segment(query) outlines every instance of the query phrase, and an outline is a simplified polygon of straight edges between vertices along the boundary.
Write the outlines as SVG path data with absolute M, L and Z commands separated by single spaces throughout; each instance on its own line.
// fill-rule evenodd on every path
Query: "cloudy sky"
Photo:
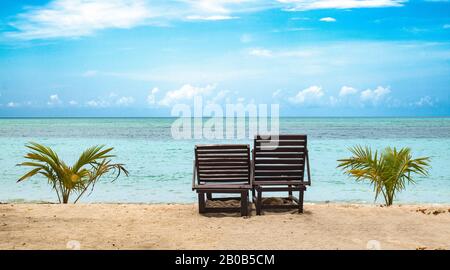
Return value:
M 220 104 L 235 103 L 280 104 L 280 115 L 288 116 L 450 116 L 450 1 L 438 0 L 405 1 L 401 0 L 215 0 L 54 0 L 50 1 L 28 0 L 24 1 L 0 1 L 0 117 L 19 116 L 170 116 L 172 105 L 181 103 L 190 104 L 194 96 L 201 95 L 205 102 Z

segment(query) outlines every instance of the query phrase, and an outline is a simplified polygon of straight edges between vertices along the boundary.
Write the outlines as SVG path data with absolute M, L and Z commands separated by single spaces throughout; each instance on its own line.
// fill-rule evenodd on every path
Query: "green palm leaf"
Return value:
M 127 177 L 129 173 L 122 164 L 113 164 L 111 158 L 116 156 L 109 154 L 114 148 L 107 148 L 103 145 L 91 147 L 85 150 L 80 156 L 77 161 L 72 167 L 68 165 L 60 159 L 56 152 L 49 147 L 32 142 L 25 146 L 31 150 L 24 156 L 28 161 L 18 164 L 18 166 L 22 166 L 31 167 L 32 169 L 20 178 L 18 182 L 28 179 L 38 174 L 44 176 L 52 186 L 52 188 L 56 191 L 59 201 L 63 203 L 68 203 L 70 194 L 76 193 L 77 196 L 73 203 L 76 203 L 90 186 L 92 190 L 95 185 L 104 175 L 111 174 L 115 175 L 112 181 L 116 180 L 123 172 Z
M 428 176 L 428 169 L 430 168 L 429 157 L 424 157 L 413 159 L 410 148 L 403 148 L 399 150 L 388 147 L 380 153 L 377 151 L 373 152 L 369 147 L 356 146 L 349 149 L 353 156 L 349 158 L 339 160 L 338 168 L 341 168 L 348 175 L 354 177 L 356 181 L 369 181 L 374 188 L 375 194 L 375 201 L 381 193 L 387 205 L 392 205 L 397 193 L 405 189 L 407 184 L 414 184 L 415 180 L 410 175 L 415 174 L 424 176 Z

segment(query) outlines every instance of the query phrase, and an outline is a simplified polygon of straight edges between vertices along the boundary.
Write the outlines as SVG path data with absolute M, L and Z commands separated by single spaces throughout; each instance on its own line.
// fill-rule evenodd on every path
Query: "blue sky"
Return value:
M 202 95 L 206 102 L 220 104 L 233 103 L 280 104 L 280 114 L 284 116 L 450 116 L 450 1 L 352 0 L 280 0 L 276 1 L 234 0 L 167 1 L 139 0 L 35 0 L 31 1 L 1 1 L 0 13 L 0 117 L 21 116 L 169 116 L 173 105 L 179 103 L 191 104 L 194 95 Z

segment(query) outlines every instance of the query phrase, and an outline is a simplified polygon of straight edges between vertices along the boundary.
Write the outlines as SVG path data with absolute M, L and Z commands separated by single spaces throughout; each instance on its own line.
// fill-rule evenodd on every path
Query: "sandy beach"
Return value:
M 410 205 L 394 206 L 389 208 L 371 205 L 329 204 L 306 204 L 304 214 L 289 212 L 267 212 L 262 216 L 256 216 L 253 212 L 251 217 L 245 218 L 232 214 L 214 214 L 202 216 L 198 214 L 196 204 L 89 204 L 67 205 L 45 204 L 0 204 L 0 249 L 67 249 L 70 240 L 69 246 L 84 249 L 367 249 L 367 243 L 371 240 L 379 241 L 381 249 L 450 249 L 450 206 L 420 205 Z

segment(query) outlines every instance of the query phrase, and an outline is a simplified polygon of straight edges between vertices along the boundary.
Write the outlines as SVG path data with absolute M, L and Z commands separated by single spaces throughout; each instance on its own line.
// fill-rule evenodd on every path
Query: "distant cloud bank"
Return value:
M 348 0 L 344 1 L 326 0 L 264 0 L 260 1 L 248 0 L 236 0 L 228 1 L 224 0 L 172 1 L 142 0 L 54 0 L 45 5 L 25 7 L 23 12 L 17 15 L 8 25 L 14 29 L 5 33 L 8 38 L 27 40 L 65 38 L 74 38 L 92 35 L 97 31 L 111 28 L 120 29 L 126 29 L 144 25 L 164 26 L 173 21 L 217 21 L 230 20 L 240 18 L 236 14 L 255 12 L 262 10 L 276 8 L 288 11 L 301 11 L 319 9 L 341 9 L 362 8 L 397 7 L 403 6 L 405 0 Z M 327 17 L 320 20 L 326 22 L 336 22 L 335 18 Z

